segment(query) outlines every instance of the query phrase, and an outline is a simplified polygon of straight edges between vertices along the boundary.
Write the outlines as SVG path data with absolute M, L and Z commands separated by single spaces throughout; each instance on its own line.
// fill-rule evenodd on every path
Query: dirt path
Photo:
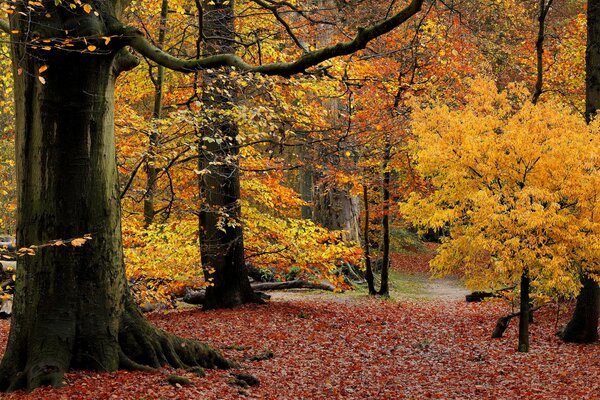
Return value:
M 395 273 L 391 283 L 391 297 L 398 300 L 407 299 L 436 300 L 464 300 L 466 294 L 471 293 L 463 287 L 458 279 L 454 278 L 432 279 L 426 274 L 420 273 Z M 288 301 L 313 299 L 346 304 L 366 296 L 366 292 L 365 288 L 359 286 L 356 290 L 347 292 L 341 295 L 334 295 L 328 292 L 300 289 L 281 291 L 274 291 L 269 293 L 274 301 Z

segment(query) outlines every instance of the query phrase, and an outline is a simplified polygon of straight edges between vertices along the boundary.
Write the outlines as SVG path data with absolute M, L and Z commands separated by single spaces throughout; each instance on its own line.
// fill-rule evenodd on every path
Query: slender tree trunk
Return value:
M 367 185 L 363 185 L 363 197 L 365 210 L 364 233 L 364 243 L 365 263 L 366 273 L 365 278 L 368 285 L 369 295 L 376 295 L 377 293 L 375 289 L 374 278 L 371 262 L 370 253 L 369 233 L 370 215 L 368 192 L 368 188 Z
M 519 327 L 519 337 L 518 352 L 529 352 L 529 326 L 530 320 L 529 316 L 530 312 L 530 299 L 529 295 L 530 291 L 530 282 L 528 270 L 526 269 L 522 274 L 521 278 L 520 293 L 520 304 Z
M 384 154 L 383 171 L 383 184 L 382 188 L 383 200 L 383 215 L 382 219 L 383 241 L 382 266 L 381 275 L 381 283 L 378 295 L 389 296 L 389 277 L 390 255 L 390 227 L 389 222 L 390 204 L 390 195 L 391 173 L 389 170 L 389 164 L 391 157 L 391 144 L 389 135 L 386 135 L 386 142 Z
M 0 366 L 0 391 L 31 389 L 44 385 L 63 386 L 63 374 L 70 369 L 113 371 L 119 368 L 145 369 L 166 364 L 180 367 L 198 365 L 226 367 L 228 363 L 218 353 L 199 343 L 177 338 L 154 328 L 146 321 L 131 300 L 126 282 L 122 250 L 119 194 L 114 135 L 114 82 L 118 71 L 134 67 L 130 54 L 116 47 L 105 53 L 65 52 L 56 49 L 37 54 L 28 44 L 31 39 L 26 28 L 31 26 L 30 16 L 41 18 L 33 26 L 43 26 L 64 20 L 53 14 L 49 18 L 17 9 L 11 20 L 11 29 L 22 32 L 12 45 L 16 108 L 18 218 L 17 240 L 20 247 L 91 234 L 93 239 L 79 247 L 57 245 L 38 248 L 35 256 L 25 257 L 19 261 L 11 327 L 7 348 Z M 70 31 L 74 37 L 86 35 L 97 27 L 101 36 L 112 36 L 109 27 L 98 26 L 98 20 L 109 20 L 113 10 L 97 8 L 107 18 L 93 20 L 81 10 L 81 15 L 58 6 L 53 12 L 75 17 L 82 31 Z M 37 77 L 42 65 L 48 66 L 42 80 Z M 69 21 L 55 29 L 62 32 Z
M 199 175 L 199 185 L 203 203 L 200 213 L 200 240 L 202 263 L 206 278 L 211 283 L 206 292 L 205 309 L 234 307 L 245 303 L 261 301 L 251 288 L 244 258 L 243 228 L 241 222 L 240 183 L 238 131 L 237 125 L 229 115 L 235 101 L 236 88 L 232 84 L 227 71 L 203 73 L 202 101 L 205 108 L 204 113 L 206 123 L 201 142 L 199 170 L 204 172 Z M 205 42 L 205 53 L 210 54 L 235 52 L 234 39 L 234 1 L 204 1 L 202 8 L 204 13 L 203 28 L 203 37 L 216 38 Z
M 592 279 L 583 271 L 581 281 L 583 287 L 577 299 L 575 311 L 571 320 L 563 330 L 560 336 L 566 342 L 592 343 L 598 340 L 598 320 L 600 312 L 600 288 L 597 282 Z M 586 72 L 586 119 L 589 123 L 596 115 L 597 111 L 600 107 L 600 0 L 588 0 L 587 15 L 588 19 L 587 24 Z
M 146 189 L 144 200 L 144 224 L 146 228 L 153 223 L 155 214 L 155 208 L 154 203 L 156 192 L 158 173 L 156 166 L 156 152 L 159 139 L 158 126 L 152 128 L 149 137 L 149 148 L 146 161 L 146 172 L 147 176 Z M 156 80 L 154 81 L 155 91 L 152 118 L 155 122 L 162 118 L 162 104 L 164 80 L 164 67 L 158 64 Z M 161 13 L 158 42 L 157 46 L 162 49 L 165 41 L 168 12 L 168 0 L 162 0 Z

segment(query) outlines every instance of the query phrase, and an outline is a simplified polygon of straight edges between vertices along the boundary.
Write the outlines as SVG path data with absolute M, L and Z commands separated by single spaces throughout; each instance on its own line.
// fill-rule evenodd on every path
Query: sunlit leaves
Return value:
M 417 139 L 413 144 L 419 172 L 431 181 L 436 191 L 423 199 L 416 193 L 401 208 L 407 218 L 417 225 L 437 229 L 448 229 L 451 236 L 439 249 L 439 254 L 432 263 L 433 270 L 439 274 L 463 272 L 472 286 L 481 288 L 515 282 L 525 267 L 530 269 L 536 287 L 551 294 L 575 294 L 580 270 L 596 271 L 599 258 L 600 224 L 598 218 L 598 134 L 595 126 L 589 130 L 581 116 L 571 113 L 568 108 L 551 102 L 532 106 L 521 88 L 498 93 L 493 83 L 482 79 L 472 81 L 469 102 L 465 107 L 453 110 L 443 106 L 416 110 L 412 127 Z

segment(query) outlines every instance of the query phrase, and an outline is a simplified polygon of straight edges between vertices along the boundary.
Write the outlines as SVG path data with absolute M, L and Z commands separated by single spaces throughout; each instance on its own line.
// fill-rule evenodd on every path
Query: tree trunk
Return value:
M 146 160 L 146 172 L 147 176 L 146 187 L 146 191 L 144 197 L 144 224 L 147 229 L 153 223 L 155 214 L 155 206 L 154 202 L 156 193 L 158 174 L 158 170 L 156 166 L 156 152 L 159 140 L 158 126 L 152 128 L 149 137 L 149 148 Z M 162 118 L 162 104 L 164 80 L 164 67 L 158 64 L 156 80 L 154 82 L 155 89 L 154 102 L 152 116 L 153 122 Z M 163 0 L 161 7 L 161 15 L 158 41 L 157 46 L 162 49 L 165 41 L 168 12 L 168 0 Z
M 234 307 L 245 303 L 261 301 L 251 288 L 244 256 L 243 230 L 241 222 L 239 148 L 237 139 L 238 127 L 228 114 L 236 100 L 235 95 L 236 88 L 232 84 L 227 72 L 204 72 L 203 79 L 202 101 L 205 109 L 204 115 L 207 122 L 204 128 L 199 160 L 199 187 L 204 203 L 201 208 L 199 221 L 202 264 L 207 280 L 211 282 L 206 292 L 205 309 L 224 308 Z M 203 37 L 216 38 L 205 43 L 205 53 L 210 54 L 235 51 L 234 40 L 234 24 L 233 1 L 223 2 L 204 1 L 203 6 L 204 15 L 203 26 Z
M 300 182 L 300 187 L 301 199 L 305 201 L 308 204 L 301 206 L 301 218 L 309 220 L 313 218 L 313 175 L 312 171 L 308 168 L 305 167 L 301 169 Z
M 530 320 L 529 316 L 530 312 L 530 300 L 529 296 L 530 288 L 530 282 L 528 270 L 526 269 L 522 274 L 521 278 L 520 293 L 520 303 L 519 326 L 519 339 L 518 352 L 529 352 L 529 324 Z
M 363 185 L 363 197 L 365 210 L 364 233 L 364 242 L 365 264 L 366 271 L 365 278 L 368 285 L 369 295 L 377 295 L 375 288 L 374 281 L 374 277 L 371 264 L 370 251 L 369 234 L 370 214 L 368 193 L 368 189 L 366 185 Z
M 582 281 L 583 286 L 577 298 L 576 306 L 574 312 L 573 317 L 559 335 L 561 339 L 567 342 L 582 343 L 592 343 L 598 340 L 598 323 L 600 304 L 600 289 L 597 282 L 589 277 L 584 277 Z
M 11 19 L 11 29 L 22 32 L 12 45 L 16 108 L 18 213 L 17 242 L 20 247 L 47 243 L 52 240 L 79 237 L 89 233 L 94 238 L 81 246 L 50 246 L 37 248 L 37 254 L 19 259 L 11 328 L 6 351 L 0 366 L 0 392 L 24 388 L 30 390 L 42 385 L 63 386 L 63 374 L 70 369 L 113 371 L 119 368 L 138 368 L 159 367 L 164 364 L 176 366 L 194 365 L 227 366 L 228 362 L 216 352 L 199 343 L 186 341 L 186 346 L 179 346 L 182 340 L 154 328 L 145 320 L 130 299 L 124 269 L 121 236 L 120 209 L 114 135 L 114 82 L 120 66 L 132 64 L 126 56 L 115 58 L 115 54 L 125 54 L 116 47 L 104 53 L 91 54 L 81 51 L 50 50 L 43 53 L 32 53 L 27 34 L 31 21 L 18 8 Z M 90 34 L 89 29 L 100 28 L 101 36 L 111 36 L 108 27 L 97 27 L 99 19 L 58 8 L 53 13 L 63 12 L 76 18 L 82 31 L 75 29 L 69 33 L 76 37 Z M 42 12 L 34 26 L 45 26 L 51 22 L 64 20 L 53 14 L 47 19 Z M 45 85 L 37 76 L 42 65 L 49 67 L 44 73 Z M 109 18 L 111 10 L 98 9 Z M 63 31 L 69 20 L 56 31 Z
M 386 140 L 387 142 L 385 147 L 383 167 L 383 184 L 382 188 L 383 200 L 383 215 L 382 219 L 383 241 L 381 280 L 379 295 L 388 296 L 389 294 L 389 276 L 390 254 L 390 228 L 389 224 L 390 202 L 390 193 L 391 173 L 389 170 L 389 163 L 391 159 L 391 144 L 389 135 L 386 135 Z
M 325 228 L 332 230 L 345 230 L 344 239 L 359 243 L 360 239 L 359 216 L 359 200 L 350 194 L 349 187 L 333 187 L 321 184 L 315 188 L 316 191 L 314 199 L 314 221 Z
M 560 336 L 564 341 L 573 342 L 590 343 L 598 340 L 598 320 L 600 312 L 600 288 L 597 283 L 583 273 L 581 280 L 583 287 L 577 301 L 575 311 L 571 320 L 563 330 Z M 600 0 L 588 0 L 587 15 L 587 28 L 586 67 L 586 119 L 589 123 L 596 115 L 597 111 L 600 107 Z

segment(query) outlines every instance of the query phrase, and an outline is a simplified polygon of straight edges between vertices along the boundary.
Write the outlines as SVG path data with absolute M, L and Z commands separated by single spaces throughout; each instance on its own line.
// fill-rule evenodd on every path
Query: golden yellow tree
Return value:
M 498 92 L 494 83 L 480 78 L 472 81 L 466 105 L 456 111 L 444 106 L 415 110 L 412 127 L 416 138 L 413 148 L 419 172 L 429 179 L 434 191 L 425 198 L 414 193 L 401 208 L 406 217 L 417 226 L 432 228 L 448 228 L 449 236 L 430 265 L 438 276 L 455 272 L 464 273 L 468 285 L 475 288 L 514 284 L 525 277 L 537 292 L 546 296 L 575 295 L 579 288 L 579 276 L 585 272 L 597 272 L 600 255 L 600 204 L 599 139 L 596 125 L 587 126 L 583 118 L 556 103 L 530 104 L 527 91 L 514 86 L 503 92 Z M 520 350 L 527 351 L 526 337 L 520 338 Z M 525 303 L 520 312 L 526 313 L 529 307 Z

